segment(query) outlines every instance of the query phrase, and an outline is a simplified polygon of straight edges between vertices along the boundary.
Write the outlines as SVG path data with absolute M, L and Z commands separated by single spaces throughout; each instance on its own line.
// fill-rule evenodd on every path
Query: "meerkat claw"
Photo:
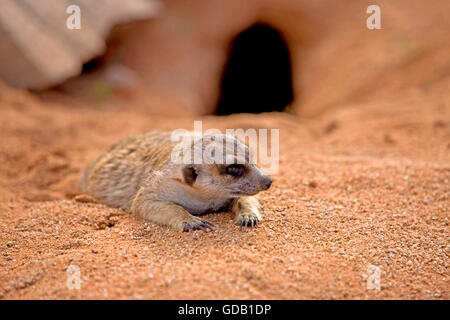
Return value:
M 243 227 L 247 228 L 251 227 L 251 228 L 255 227 L 258 223 L 258 218 L 253 216 L 243 216 L 239 218 L 238 223 L 241 231 Z
M 188 232 L 198 230 L 202 230 L 206 232 L 209 230 L 213 231 L 215 227 L 213 224 L 205 220 L 199 219 L 197 220 L 192 221 L 194 222 L 188 222 L 184 224 L 183 230 L 184 232 Z
M 199 224 L 200 229 L 201 229 L 205 231 L 211 230 L 211 231 L 215 230 L 215 225 L 212 225 L 214 224 L 207 222 L 209 221 L 202 220 L 203 223 L 200 226 Z
M 207 225 L 206 226 L 212 230 L 215 228 L 215 225 L 209 222 L 210 221 L 202 220 L 203 223 Z

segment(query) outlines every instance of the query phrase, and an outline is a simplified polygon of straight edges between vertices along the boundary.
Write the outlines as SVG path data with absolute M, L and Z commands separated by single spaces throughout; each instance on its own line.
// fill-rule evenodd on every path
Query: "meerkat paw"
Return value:
M 235 216 L 235 223 L 240 226 L 240 230 L 244 227 L 252 227 L 256 226 L 261 219 L 260 208 L 259 202 L 255 196 L 244 197 L 236 198 L 231 204 L 231 210 Z
M 253 213 L 243 213 L 236 216 L 235 221 L 236 225 L 239 225 L 241 230 L 244 227 L 253 227 L 257 225 L 259 221 L 259 218 L 257 214 Z
M 186 221 L 182 222 L 182 230 L 185 232 L 193 231 L 198 230 L 208 231 L 209 230 L 214 230 L 215 226 L 215 225 L 205 220 L 201 219 L 197 217 L 193 217 Z

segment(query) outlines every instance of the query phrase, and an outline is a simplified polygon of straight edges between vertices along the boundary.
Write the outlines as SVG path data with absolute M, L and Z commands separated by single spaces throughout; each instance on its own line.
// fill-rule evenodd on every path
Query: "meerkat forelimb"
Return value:
M 147 193 L 145 188 L 141 188 L 133 202 L 131 209 L 132 212 L 144 219 L 154 222 L 158 224 L 172 227 L 180 231 L 188 231 L 201 230 L 205 231 L 209 230 L 213 230 L 214 226 L 212 223 L 194 216 L 181 206 L 169 201 L 158 200 L 156 196 Z

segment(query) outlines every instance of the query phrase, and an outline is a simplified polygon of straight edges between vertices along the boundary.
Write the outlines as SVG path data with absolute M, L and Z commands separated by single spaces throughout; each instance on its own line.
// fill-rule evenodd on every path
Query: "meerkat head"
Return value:
M 222 198 L 231 198 L 256 194 L 261 191 L 269 189 L 272 183 L 272 179 L 266 175 L 254 164 L 250 149 L 245 144 L 235 137 L 223 134 L 216 134 L 212 135 L 207 135 L 194 141 L 192 145 L 193 147 L 194 160 L 192 164 L 187 164 L 182 167 L 182 173 L 184 182 L 192 188 L 209 197 Z M 195 161 L 195 155 L 202 161 Z

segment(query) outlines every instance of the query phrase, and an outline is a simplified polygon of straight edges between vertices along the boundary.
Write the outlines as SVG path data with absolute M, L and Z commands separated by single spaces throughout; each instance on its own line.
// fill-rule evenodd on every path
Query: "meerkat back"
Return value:
M 79 186 L 80 191 L 93 196 L 106 204 L 116 206 L 126 210 L 130 209 L 132 202 L 144 179 L 152 172 L 159 170 L 167 163 L 170 158 L 170 154 L 174 144 L 171 140 L 169 133 L 153 132 L 138 135 L 127 138 L 114 145 L 105 153 L 101 155 L 90 164 L 86 169 L 81 179 Z

